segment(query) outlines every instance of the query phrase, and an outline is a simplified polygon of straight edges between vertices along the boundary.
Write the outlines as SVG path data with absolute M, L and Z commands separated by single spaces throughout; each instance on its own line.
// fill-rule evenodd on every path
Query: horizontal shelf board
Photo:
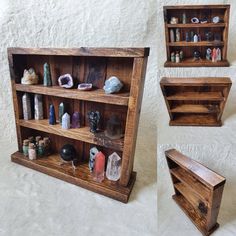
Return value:
M 101 146 L 109 148 L 120 151 L 123 151 L 124 141 L 124 139 L 115 140 L 111 140 L 107 138 L 101 138 L 99 135 L 98 137 L 89 131 L 89 127 L 73 128 L 66 130 L 67 129 L 62 129 L 60 124 L 53 125 L 49 125 L 48 120 L 49 119 L 39 120 L 21 120 L 23 119 L 19 120 L 17 124 L 23 127 L 29 128 L 49 133 L 69 138 Z
M 217 113 L 219 112 L 219 108 L 217 106 L 211 105 L 192 104 L 191 104 L 181 104 L 183 105 L 179 105 L 174 108 L 171 108 L 170 112 L 175 113 Z
M 23 165 L 30 168 L 60 179 L 65 181 L 79 186 L 94 192 L 99 193 L 104 195 L 126 203 L 128 200 L 129 196 L 134 184 L 136 176 L 135 172 L 132 173 L 130 181 L 127 187 L 123 187 L 117 182 L 109 181 L 106 177 L 102 183 L 94 181 L 88 167 L 88 163 L 84 163 L 79 165 L 75 171 L 73 169 L 71 163 L 60 165 L 61 163 L 60 158 L 58 154 L 51 155 L 47 157 L 40 158 L 32 161 L 27 158 L 20 152 L 15 152 L 11 157 L 13 162 Z
M 219 186 L 223 185 L 226 181 L 224 177 L 220 175 L 206 167 L 194 160 L 186 156 L 174 149 L 171 149 L 165 152 L 166 156 L 179 165 L 179 166 L 187 171 L 194 176 L 197 180 L 201 182 L 209 188 L 214 189 Z
M 88 56 L 107 57 L 144 57 L 149 55 L 149 48 L 94 48 L 90 47 L 72 48 L 22 48 L 15 47 L 11 48 L 8 48 L 8 52 L 9 54 L 18 55 L 47 55 L 68 56 Z
M 219 62 L 213 62 L 209 60 L 205 59 L 197 60 L 199 61 L 194 61 L 193 58 L 185 58 L 184 60 L 178 63 L 173 62 L 169 61 L 166 61 L 164 65 L 166 67 L 229 67 L 230 64 L 229 63 L 227 60 L 217 61 Z
M 219 225 L 217 222 L 216 225 L 209 231 L 207 231 L 206 226 L 206 219 L 199 214 L 198 213 L 192 205 L 181 195 L 173 195 L 172 197 L 174 200 L 189 218 L 193 223 L 203 234 L 204 235 L 209 235 L 219 227 Z
M 169 96 L 167 96 L 167 100 L 181 100 L 192 101 L 190 100 L 196 101 L 200 101 L 198 100 L 205 101 L 205 100 L 212 101 L 224 101 L 225 99 L 222 94 L 221 92 L 180 92 Z
M 185 198 L 191 204 L 198 214 L 205 218 L 206 218 L 206 213 L 203 213 L 198 209 L 199 203 L 204 203 L 205 206 L 208 212 L 209 207 L 209 203 L 204 200 L 205 199 L 199 198 L 199 197 L 191 188 L 183 183 L 179 182 L 181 183 L 178 183 L 174 184 L 174 186 Z
M 186 185 L 199 196 L 202 200 L 203 201 L 209 202 L 211 192 L 209 188 L 208 188 L 187 171 L 180 167 L 175 167 L 177 168 L 170 169 L 170 173 Z
M 187 9 L 191 10 L 196 9 L 194 10 L 198 9 L 200 10 L 200 9 L 204 10 L 209 9 L 223 9 L 225 10 L 230 8 L 230 5 L 228 4 L 212 4 L 210 5 L 180 5 L 166 6 L 162 7 L 166 10 L 177 10 L 182 11 Z
M 41 85 L 31 85 L 15 84 L 16 91 L 26 92 L 30 93 L 34 93 L 53 96 L 66 98 L 82 100 L 89 101 L 104 103 L 109 104 L 120 105 L 127 106 L 129 101 L 129 93 L 107 94 L 106 95 L 103 89 L 97 89 L 89 91 L 81 91 L 77 89 L 66 89 L 62 88 L 59 86 L 54 86 L 48 87 Z
M 230 79 L 231 78 L 225 77 L 183 77 L 163 77 L 161 80 L 160 84 L 164 86 L 179 86 L 177 87 L 187 86 L 191 87 L 198 86 L 212 86 L 210 87 L 217 86 L 230 86 L 232 83 Z
M 167 46 L 173 46 L 180 47 L 178 46 L 188 47 L 205 46 L 210 46 L 208 47 L 213 46 L 211 47 L 216 46 L 223 46 L 224 44 L 224 42 L 222 41 L 208 41 L 192 42 L 181 41 L 179 42 L 171 42 L 167 43 Z
M 226 24 L 224 23 L 207 23 L 203 24 L 199 23 L 199 24 L 188 23 L 186 24 L 167 24 L 167 27 L 170 28 L 219 28 L 219 27 L 221 28 L 226 26 Z

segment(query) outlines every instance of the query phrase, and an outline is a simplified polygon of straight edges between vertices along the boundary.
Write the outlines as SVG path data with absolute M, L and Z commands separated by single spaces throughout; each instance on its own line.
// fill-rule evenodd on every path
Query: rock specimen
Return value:
M 110 180 L 115 181 L 119 180 L 121 172 L 121 159 L 117 153 L 115 152 L 113 153 L 108 157 L 108 161 L 106 171 L 106 177 Z
M 93 174 L 93 179 L 98 182 L 102 182 L 104 179 L 105 160 L 105 157 L 103 153 L 102 152 L 98 152 L 95 157 L 95 162 L 92 174 Z
M 23 118 L 24 120 L 28 120 L 32 119 L 32 115 L 31 104 L 30 95 L 27 93 L 26 93 L 22 96 L 22 100 L 23 114 Z
M 53 105 L 51 104 L 49 108 L 49 124 L 51 125 L 55 125 L 56 123 L 55 110 Z
M 192 23 L 197 24 L 200 22 L 198 18 L 197 17 L 193 17 L 191 20 Z
M 73 145 L 69 144 L 67 144 L 63 146 L 60 151 L 60 155 L 63 161 L 67 162 L 74 161 L 72 160 L 76 159 L 76 151 Z
M 48 63 L 45 63 L 44 66 L 44 76 L 43 85 L 46 86 L 52 86 L 52 81 L 51 76 L 50 67 Z
M 121 120 L 115 115 L 112 115 L 110 119 L 108 120 L 107 125 L 105 132 L 105 135 L 111 139 L 119 139 L 124 136 L 122 126 Z
M 212 22 L 215 23 L 219 23 L 220 21 L 220 17 L 218 16 L 216 16 L 212 18 Z
M 36 120 L 40 120 L 43 119 L 43 106 L 42 95 L 40 94 L 35 94 L 34 97 L 34 117 Z
M 70 115 L 67 113 L 65 113 L 62 117 L 62 128 L 65 129 L 70 129 Z
M 69 74 L 63 74 L 65 75 L 61 75 L 58 79 L 59 86 L 65 88 L 72 88 L 73 86 L 74 85 L 72 76 Z
M 97 111 L 91 111 L 89 112 L 88 113 L 88 118 L 90 126 L 90 132 L 95 133 L 98 131 L 98 127 L 100 119 L 100 113 Z
M 23 77 L 21 79 L 21 84 L 31 85 L 32 84 L 38 84 L 38 74 L 37 76 L 33 68 L 31 68 L 28 70 L 25 69 L 23 75 Z
M 111 76 L 108 80 L 105 81 L 105 86 L 102 88 L 106 91 L 104 92 L 108 94 L 119 92 L 123 86 L 123 85 L 120 80 L 116 77 L 115 76 Z
M 97 148 L 95 147 L 91 148 L 90 151 L 89 166 L 90 172 L 92 172 L 94 167 L 95 161 L 95 157 L 98 152 L 99 152 Z
M 80 122 L 80 113 L 78 112 L 74 112 L 72 116 L 72 120 L 71 127 L 74 128 L 80 128 L 81 127 Z
M 78 85 L 78 90 L 85 91 L 91 90 L 92 88 L 92 83 L 82 83 Z

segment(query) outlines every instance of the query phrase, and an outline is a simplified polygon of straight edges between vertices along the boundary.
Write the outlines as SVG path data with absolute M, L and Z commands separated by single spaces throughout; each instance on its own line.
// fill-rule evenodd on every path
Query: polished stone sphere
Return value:
M 71 161 L 76 158 L 76 151 L 73 145 L 69 144 L 64 145 L 61 149 L 60 152 L 60 154 L 61 158 L 65 161 Z

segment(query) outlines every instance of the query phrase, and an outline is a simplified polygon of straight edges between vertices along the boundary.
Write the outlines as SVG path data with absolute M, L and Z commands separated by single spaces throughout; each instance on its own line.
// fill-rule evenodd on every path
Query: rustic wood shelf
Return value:
M 133 170 L 134 158 L 137 134 L 147 63 L 150 48 L 84 48 L 8 48 L 8 56 L 11 79 L 14 108 L 18 145 L 18 151 L 12 155 L 12 161 L 68 182 L 126 203 L 128 200 L 136 178 L 136 174 Z M 121 172 L 120 179 L 115 182 L 109 181 L 106 179 L 101 183 L 94 182 L 88 167 L 90 149 L 95 146 L 104 153 L 106 158 L 115 151 L 121 158 Z M 51 152 L 55 154 L 32 161 L 24 157 L 22 153 L 23 140 L 31 136 L 39 136 L 47 136 L 51 141 Z M 66 112 L 71 115 L 76 111 L 80 113 L 81 122 L 81 128 L 63 130 L 60 124 L 53 125 L 49 125 L 49 106 L 53 103 L 55 110 L 56 120 L 59 120 L 58 113 L 59 105 L 62 101 L 65 104 Z M 28 93 L 33 102 L 34 94 L 42 94 L 44 119 L 40 120 L 24 120 L 22 102 L 22 97 L 24 93 Z M 64 144 L 72 144 L 75 148 L 80 163 L 78 168 L 74 173 L 70 165 L 61 166 L 59 153 Z M 111 116 L 117 116 L 121 123 L 121 128 L 124 133 L 124 137 L 116 140 L 112 140 L 104 135 L 107 127 L 107 123 Z M 105 94 L 103 88 L 105 81 L 112 76 L 117 76 L 124 85 L 119 93 L 113 94 Z M 24 70 L 29 68 L 33 68 L 39 77 L 39 84 L 35 85 L 22 85 L 21 80 Z M 101 131 L 95 134 L 91 133 L 89 128 L 88 111 L 99 111 L 101 115 L 99 129 Z M 70 73 L 74 81 L 74 87 L 71 89 L 64 89 L 58 86 L 58 80 L 59 76 Z M 51 76 L 52 80 L 52 86 L 48 87 L 43 86 L 43 67 L 46 62 L 50 65 Z M 94 89 L 90 91 L 79 91 L 76 86 L 82 83 L 92 83 Z
M 112 140 L 108 139 L 100 138 L 100 136 L 97 136 L 90 132 L 90 131 L 89 127 L 84 127 L 73 129 L 72 128 L 67 130 L 63 129 L 62 128 L 60 124 L 53 125 L 49 125 L 49 124 L 48 120 L 43 119 L 45 120 L 19 120 L 18 124 L 23 127 L 24 127 L 57 135 L 73 139 L 92 144 L 103 146 L 105 147 L 115 149 L 113 150 L 123 151 L 124 141 L 124 139 Z
M 175 193 L 172 197 L 175 201 L 195 225 L 199 229 L 203 235 L 209 235 L 215 231 L 219 226 L 217 220 L 224 187 L 226 180 L 225 178 L 211 170 L 199 163 L 193 160 L 174 149 L 167 150 L 165 153 Z
M 164 65 L 166 67 L 227 67 L 230 65 L 227 59 L 228 38 L 229 20 L 230 5 L 181 5 L 177 6 L 164 6 L 165 40 L 166 38 L 166 49 L 167 59 Z M 215 47 L 221 49 L 221 60 L 216 62 L 206 59 L 206 52 L 209 47 L 212 51 Z M 174 53 L 183 51 L 183 58 L 180 63 L 172 62 L 171 59 L 171 53 Z M 198 19 L 207 18 L 208 23 L 191 23 L 191 17 L 197 17 Z M 190 34 L 192 32 L 200 37 L 199 42 L 193 42 L 193 39 Z M 220 23 L 211 23 L 214 16 L 220 16 Z M 194 61 L 194 51 L 200 53 L 200 60 Z M 178 18 L 178 24 L 170 24 L 172 16 Z M 178 28 L 180 36 L 176 40 L 176 32 Z M 186 23 L 183 23 L 183 13 L 186 17 Z M 189 40 L 186 40 L 186 33 L 189 37 Z M 173 30 L 173 32 L 175 37 L 171 36 Z M 210 32 L 207 37 L 206 32 Z
M 169 125 L 184 126 L 222 126 L 221 118 L 224 108 L 231 87 L 232 81 L 228 78 L 215 78 L 211 77 L 201 78 L 168 78 L 164 77 L 166 78 L 162 78 L 160 84 L 169 114 L 170 119 Z
M 97 89 L 90 91 L 80 91 L 77 89 L 64 89 L 58 86 L 46 87 L 42 85 L 29 85 L 17 84 L 15 85 L 16 91 L 18 91 L 32 93 L 47 95 L 58 97 L 74 99 L 89 101 L 104 103 L 109 104 L 120 105 L 127 106 L 129 101 L 129 93 L 125 92 L 116 94 L 105 94 L 104 90 L 102 89 Z
M 50 156 L 31 161 L 27 158 L 20 152 L 17 152 L 11 155 L 11 160 L 14 162 L 30 168 L 46 174 L 76 185 L 95 192 L 115 199 L 125 203 L 128 201 L 131 191 L 135 182 L 136 176 L 136 172 L 132 172 L 128 185 L 124 187 L 115 182 L 105 179 L 102 183 L 98 183 L 94 181 L 89 170 L 87 163 L 83 163 L 79 165 L 75 172 L 70 164 L 66 164 L 62 165 L 61 164 L 60 158 L 58 154 L 50 155 Z

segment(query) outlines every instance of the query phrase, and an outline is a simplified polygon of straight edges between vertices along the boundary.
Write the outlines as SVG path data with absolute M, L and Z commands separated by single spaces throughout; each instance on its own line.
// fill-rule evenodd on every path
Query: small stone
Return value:
M 105 160 L 105 157 L 103 153 L 102 152 L 98 152 L 95 157 L 95 162 L 92 174 L 93 174 L 93 179 L 98 182 L 102 182 L 104 179 Z
M 37 76 L 33 68 L 28 69 L 30 70 L 25 69 L 23 75 L 23 77 L 21 79 L 21 84 L 31 85 L 32 84 L 38 84 L 38 74 Z
M 108 160 L 106 172 L 106 177 L 110 180 L 115 181 L 119 180 L 121 172 L 121 159 L 119 155 L 115 152 L 111 154 L 108 158 Z
M 216 16 L 212 18 L 212 22 L 215 23 L 219 23 L 220 21 L 220 17 L 218 16 Z
M 80 128 L 81 127 L 80 122 L 80 113 L 78 112 L 74 112 L 72 116 L 72 122 L 71 127 L 74 128 Z
M 85 91 L 91 90 L 92 88 L 92 83 L 82 83 L 78 85 L 78 90 Z
M 104 92 L 108 94 L 119 92 L 123 86 L 123 85 L 119 79 L 117 77 L 113 76 L 111 77 L 107 80 L 105 82 L 105 86 L 102 88 L 106 91 Z
M 58 80 L 59 86 L 65 88 L 72 88 L 73 86 L 74 85 L 72 76 L 69 74 L 65 74 L 61 76 L 58 78 Z
M 76 160 L 76 151 L 73 145 L 69 144 L 67 144 L 63 146 L 60 151 L 60 156 L 63 160 L 64 161 L 69 162 L 74 160 L 75 158 Z
M 70 129 L 70 115 L 67 113 L 65 113 L 62 117 L 62 128 L 65 129 Z

